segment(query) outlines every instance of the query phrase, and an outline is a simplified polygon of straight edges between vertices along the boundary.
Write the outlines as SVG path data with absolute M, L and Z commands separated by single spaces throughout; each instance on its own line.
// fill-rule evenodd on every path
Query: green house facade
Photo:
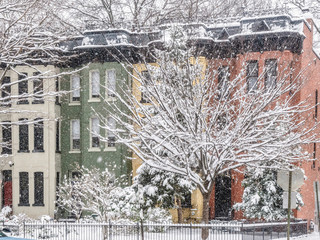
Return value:
M 76 166 L 82 166 L 89 168 L 99 168 L 102 170 L 107 168 L 118 176 L 126 174 L 127 176 L 131 171 L 131 164 L 128 160 L 129 153 L 127 148 L 123 145 L 115 143 L 116 139 L 112 132 L 102 128 L 103 122 L 107 123 L 109 127 L 116 128 L 115 120 L 111 118 L 109 112 L 110 108 L 109 103 L 115 103 L 119 109 L 125 111 L 125 107 L 115 97 L 114 93 L 129 83 L 129 73 L 117 62 L 93 62 L 73 68 L 72 70 L 79 70 L 74 74 L 69 76 L 61 81 L 61 89 L 70 92 L 62 98 L 61 111 L 61 172 L 62 176 L 73 177 L 77 174 Z M 98 136 L 105 136 L 104 141 Z

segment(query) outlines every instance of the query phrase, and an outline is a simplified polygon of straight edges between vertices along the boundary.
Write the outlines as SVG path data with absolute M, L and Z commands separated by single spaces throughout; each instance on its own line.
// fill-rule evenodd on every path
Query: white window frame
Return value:
M 109 72 L 114 72 L 114 78 L 115 76 L 114 83 L 114 89 L 116 92 L 117 78 L 117 74 L 115 69 L 107 69 L 105 72 L 105 84 L 106 88 L 105 95 L 105 99 L 108 101 L 114 100 L 115 98 L 115 96 L 110 96 L 109 93 L 109 84 L 110 86 L 109 77 Z
M 72 104 L 74 105 L 78 105 L 80 104 L 81 92 L 81 80 L 80 75 L 76 74 L 70 76 L 70 89 L 71 93 L 70 96 L 70 102 L 72 106 Z M 73 87 L 73 77 L 78 77 L 79 81 L 79 89 L 74 90 Z M 79 100 L 73 100 L 74 91 L 75 92 L 79 92 Z
M 75 152 L 77 153 L 81 151 L 81 126 L 80 119 L 71 119 L 70 122 L 70 153 L 74 153 Z M 80 141 L 79 145 L 79 149 L 77 149 L 73 148 L 73 139 L 74 141 L 73 134 L 73 123 L 74 121 L 78 121 L 79 123 L 79 141 Z
M 101 91 L 100 87 L 101 81 L 101 75 L 99 70 L 98 69 L 94 69 L 94 70 L 89 71 L 89 102 L 100 102 L 100 101 L 101 96 L 100 98 Z M 94 73 L 97 72 L 99 73 L 99 82 L 98 86 L 99 90 L 99 97 L 93 97 L 92 95 L 93 91 L 92 87 L 93 87 L 92 77 L 93 73 Z
M 116 145 L 112 146 L 109 146 L 109 133 L 107 129 L 106 128 L 105 137 L 106 135 L 106 140 L 107 140 L 105 144 L 105 148 L 104 151 L 116 151 Z M 110 119 L 111 119 L 113 118 L 109 116 L 107 119 L 107 122 L 109 128 L 109 126 Z M 114 119 L 115 123 L 114 121 L 115 126 L 114 126 L 116 129 L 116 122 Z
M 94 135 L 96 135 L 99 137 L 101 130 L 100 123 L 100 119 L 96 116 L 94 116 L 90 118 L 90 145 L 88 151 L 90 152 L 94 152 L 101 151 L 101 140 L 99 139 L 99 146 L 94 147 L 94 146 L 91 145 L 93 144 L 92 137 L 93 139 Z M 99 128 L 97 132 L 98 133 L 94 133 L 93 124 L 93 119 L 97 119 L 98 121 L 98 128 Z

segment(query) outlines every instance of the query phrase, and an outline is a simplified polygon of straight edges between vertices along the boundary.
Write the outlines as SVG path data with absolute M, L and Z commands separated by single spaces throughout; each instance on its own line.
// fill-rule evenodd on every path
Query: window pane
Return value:
M 20 152 L 24 152 L 29 151 L 28 130 L 28 124 L 24 124 L 22 123 L 28 119 L 19 119 L 19 121 L 21 124 L 19 126 L 19 150 Z
M 71 76 L 72 88 L 72 101 L 80 101 L 80 77 L 77 75 L 73 75 Z
M 78 119 L 76 119 L 71 121 L 71 126 L 72 124 L 71 128 L 72 134 L 71 132 L 72 142 L 72 149 L 80 149 L 80 120 Z
M 1 94 L 2 102 L 2 106 L 11 106 L 11 101 L 10 97 L 11 93 L 11 89 L 10 82 L 11 84 L 10 77 L 6 76 L 3 78 L 2 85 L 2 90 Z
M 100 144 L 99 143 L 100 128 L 99 123 L 99 119 L 97 118 L 92 118 L 91 121 L 92 140 L 92 147 L 99 147 Z
M 34 175 L 34 206 L 43 206 L 44 204 L 43 199 L 44 201 L 44 185 L 43 172 L 35 172 Z
M 253 92 L 251 91 L 257 90 L 258 86 L 257 82 L 258 78 L 258 62 L 256 61 L 249 61 L 247 67 L 247 88 L 248 92 Z
M 34 125 L 34 151 L 42 151 L 44 150 L 43 145 L 43 121 L 40 120 L 42 119 L 35 119 L 36 123 Z
M 112 130 L 115 130 L 116 128 L 116 123 L 114 118 L 110 117 L 108 117 L 108 127 L 110 130 L 108 130 L 108 147 L 114 147 L 115 145 L 115 134 Z
M 21 73 L 18 77 L 19 82 L 18 85 L 18 89 L 19 99 L 18 104 L 28 104 L 28 98 L 27 100 L 28 94 L 28 81 L 26 80 L 22 80 L 28 77 L 27 73 Z
M 96 98 L 98 98 L 100 93 L 100 73 L 97 71 L 92 71 L 91 74 L 91 97 Z
M 3 122 L 2 125 L 2 154 L 11 154 L 12 152 L 12 138 L 11 123 L 9 122 Z
M 19 172 L 19 185 L 20 191 L 19 189 L 20 194 L 19 201 L 19 205 L 24 206 L 28 206 L 29 204 L 29 185 L 28 172 Z
M 59 120 L 57 120 L 56 125 L 56 151 L 59 152 L 60 150 L 60 124 Z
M 108 97 L 113 97 L 115 96 L 116 86 L 116 74 L 115 70 L 108 70 L 107 73 L 107 81 L 108 93 Z
M 218 69 L 218 82 L 219 98 L 222 97 L 226 97 L 228 93 L 228 86 L 230 73 L 229 72 L 229 67 L 227 66 L 223 66 Z
M 145 90 L 145 86 L 141 86 L 141 98 L 140 102 L 142 103 L 146 103 L 150 102 L 150 101 L 147 95 Z M 142 71 L 141 74 L 143 78 L 143 81 L 140 82 L 143 84 L 147 84 L 151 79 L 150 73 L 147 71 Z
M 276 86 L 277 72 L 277 60 L 275 59 L 269 59 L 265 61 L 265 68 L 266 73 L 265 78 L 265 89 L 271 89 L 271 88 Z
M 44 103 L 43 96 L 43 79 L 38 78 L 33 80 L 33 87 L 34 99 L 32 103 L 35 104 L 39 104 Z M 40 74 L 39 72 L 36 72 L 32 74 L 35 76 L 36 76 Z

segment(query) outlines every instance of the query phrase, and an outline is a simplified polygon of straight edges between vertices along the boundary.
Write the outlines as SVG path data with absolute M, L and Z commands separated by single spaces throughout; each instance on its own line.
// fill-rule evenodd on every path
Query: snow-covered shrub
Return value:
M 244 187 L 244 191 L 241 203 L 236 203 L 233 207 L 237 210 L 242 210 L 245 217 L 249 219 L 259 219 L 267 221 L 275 221 L 282 220 L 287 218 L 287 209 L 283 209 L 282 205 L 283 203 L 283 190 L 277 184 L 277 176 L 276 171 L 269 169 L 257 168 L 250 168 L 248 167 L 246 171 L 244 181 L 243 179 L 242 186 Z M 296 203 L 298 207 L 303 206 L 302 196 L 298 193 L 296 199 Z
M 117 220 L 122 219 L 126 219 L 130 221 L 136 222 L 137 221 L 142 222 L 140 221 L 146 222 L 150 221 L 156 223 L 171 222 L 171 217 L 168 210 L 161 208 L 153 206 L 149 200 L 143 196 L 143 192 L 141 189 L 137 189 L 131 186 L 127 187 L 114 189 L 111 193 L 112 199 L 110 202 L 110 219 Z
M 152 210 L 149 201 L 144 199 L 141 189 L 136 189 L 132 187 L 121 187 L 121 179 L 115 179 L 113 174 L 106 169 L 102 171 L 96 168 L 92 169 L 81 168 L 79 171 L 81 177 L 74 179 L 65 179 L 60 186 L 58 192 L 59 199 L 58 202 L 59 206 L 76 215 L 78 220 L 84 210 L 87 214 L 93 214 L 97 215 L 97 220 L 106 222 L 109 220 L 114 221 L 118 221 L 121 219 L 125 219 L 129 221 L 143 221 L 156 220 L 155 214 L 157 217 L 157 221 L 166 221 L 170 218 L 167 210 L 161 209 Z
M 9 217 L 12 213 L 12 208 L 8 206 L 6 206 L 2 208 L 0 214 L 0 221 L 4 221 L 8 220 Z

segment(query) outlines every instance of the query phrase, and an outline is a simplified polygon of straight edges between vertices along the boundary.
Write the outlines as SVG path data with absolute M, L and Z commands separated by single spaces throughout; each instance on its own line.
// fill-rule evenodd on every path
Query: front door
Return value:
M 10 170 L 4 170 L 2 173 L 3 178 L 2 185 L 2 207 L 7 206 L 12 207 L 12 171 Z
M 230 216 L 231 210 L 231 178 L 227 176 L 220 176 L 216 179 L 215 188 L 215 219 L 225 220 L 230 219 L 231 215 Z

